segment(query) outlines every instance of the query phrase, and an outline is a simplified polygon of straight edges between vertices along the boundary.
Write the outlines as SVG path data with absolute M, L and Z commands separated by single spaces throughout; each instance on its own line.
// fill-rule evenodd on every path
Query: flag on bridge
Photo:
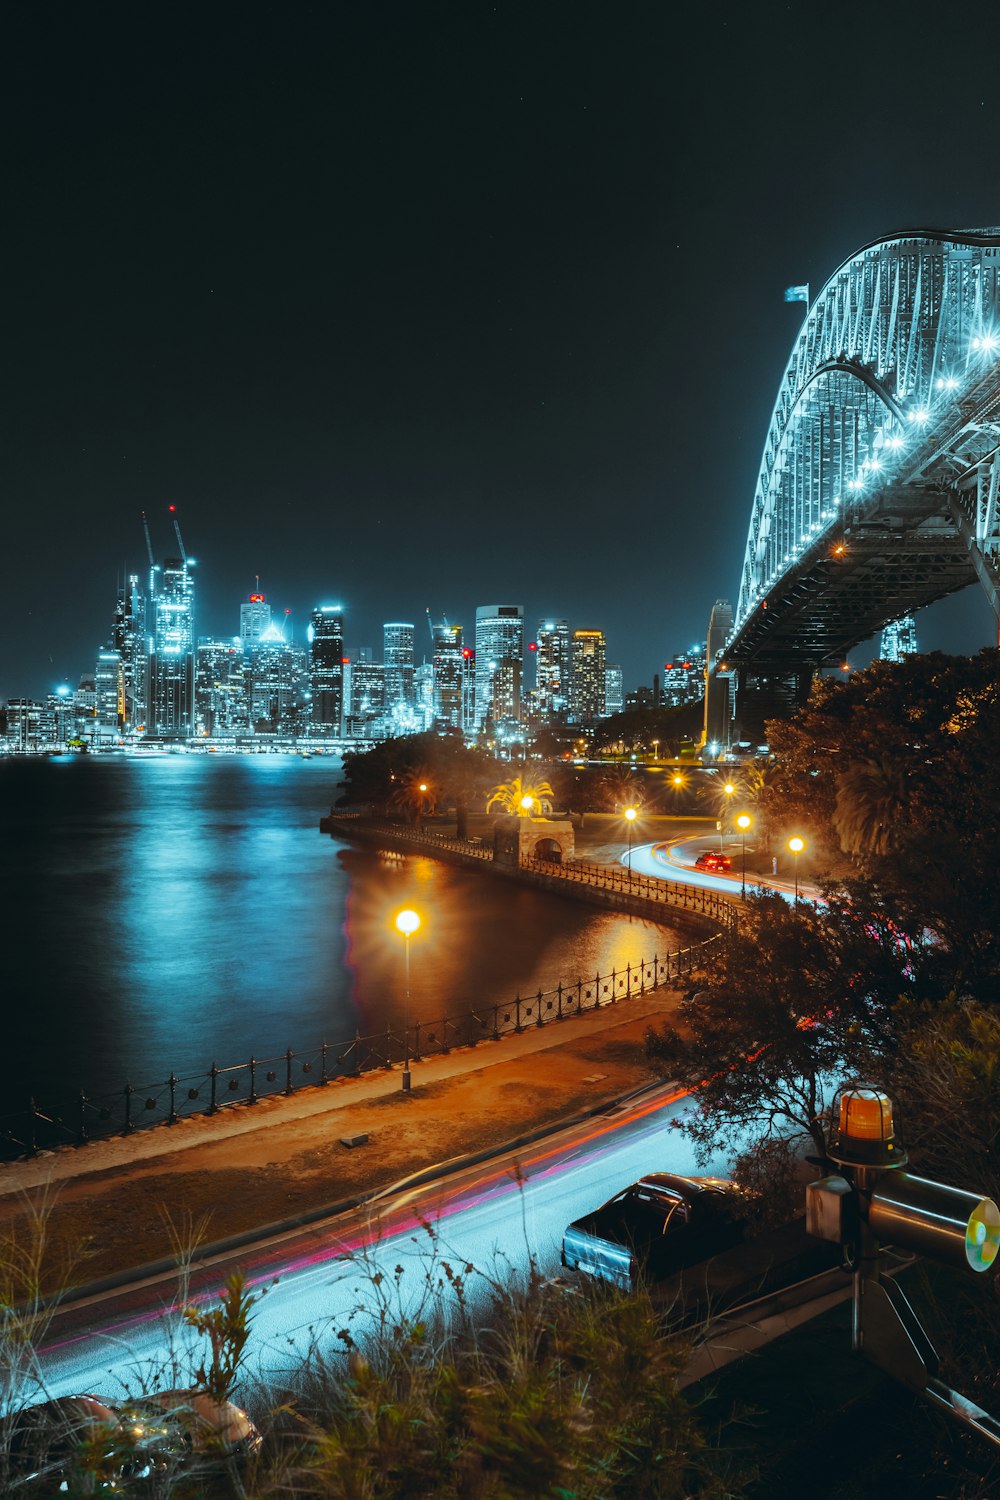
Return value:
M 791 303 L 800 301 L 809 304 L 809 284 L 786 287 L 784 294 L 784 302 Z

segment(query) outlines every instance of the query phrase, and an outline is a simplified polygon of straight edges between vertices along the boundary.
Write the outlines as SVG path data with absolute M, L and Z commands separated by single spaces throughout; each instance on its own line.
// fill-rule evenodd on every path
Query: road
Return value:
M 721 845 L 719 835 L 706 834 L 692 838 L 688 833 L 669 840 L 636 846 L 620 856 L 621 864 L 631 867 L 634 873 L 712 890 L 731 897 L 740 894 L 742 883 L 742 850 L 739 841 L 731 838 Z M 763 877 L 756 874 L 747 878 L 746 890 L 770 890 L 782 896 L 792 905 L 795 900 L 795 881 L 779 877 Z M 725 852 L 732 861 L 732 869 L 722 874 L 694 868 L 694 860 L 704 851 Z M 820 893 L 800 881 L 798 890 L 799 900 L 817 901 Z
M 200 1274 L 200 1289 L 215 1292 L 236 1263 L 262 1297 L 256 1310 L 245 1367 L 249 1379 L 276 1380 L 317 1345 L 333 1346 L 337 1330 L 350 1326 L 357 1332 L 386 1296 L 404 1309 L 417 1307 L 438 1256 L 457 1268 L 472 1263 L 482 1275 L 496 1275 L 506 1284 L 534 1260 L 543 1275 L 558 1273 L 561 1236 L 566 1224 L 649 1170 L 726 1175 L 727 1162 L 721 1158 L 697 1167 L 690 1142 L 675 1124 L 692 1102 L 676 1085 L 652 1089 L 624 1106 L 522 1150 L 423 1186 L 399 1186 L 363 1213 L 355 1213 L 254 1246 Z M 195 1336 L 183 1327 L 176 1305 L 185 1300 L 175 1281 L 165 1278 L 76 1305 L 57 1318 L 41 1352 L 40 1371 L 51 1395 L 85 1391 L 113 1398 L 148 1383 L 176 1385 L 195 1346 Z M 385 1276 L 378 1290 L 372 1284 L 375 1271 Z

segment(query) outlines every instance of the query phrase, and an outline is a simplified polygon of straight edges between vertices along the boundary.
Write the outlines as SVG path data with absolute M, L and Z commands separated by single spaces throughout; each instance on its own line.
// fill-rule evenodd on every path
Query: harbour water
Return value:
M 7 936 L 0 970 L 5 1066 L 0 1115 L 22 1107 L 30 1093 L 43 1102 L 152 1082 L 218 1065 L 337 1043 L 401 1023 L 406 1002 L 404 942 L 392 923 L 405 905 L 418 909 L 423 925 L 411 940 L 409 1021 L 432 1021 L 621 968 L 683 944 L 681 933 L 431 860 L 365 851 L 318 832 L 318 820 L 336 798 L 339 764 L 333 757 L 180 755 L 156 757 L 64 757 L 0 761 L 0 885 Z

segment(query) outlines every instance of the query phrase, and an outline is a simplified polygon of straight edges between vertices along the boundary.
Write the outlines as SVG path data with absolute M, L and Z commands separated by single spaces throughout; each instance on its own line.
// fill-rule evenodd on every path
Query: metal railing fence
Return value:
M 170 1076 L 141 1088 L 128 1083 L 119 1091 L 89 1094 L 81 1089 L 74 1098 L 53 1107 L 31 1098 L 24 1110 L 0 1118 L 0 1160 L 12 1160 L 66 1145 L 80 1146 L 90 1141 L 199 1115 L 211 1115 L 238 1104 L 252 1106 L 263 1098 L 394 1067 L 408 1054 L 412 1061 L 491 1041 L 646 994 L 685 975 L 724 938 L 720 933 L 699 943 L 601 975 L 556 986 L 506 1003 L 467 1008 L 433 1022 L 417 1021 L 402 1031 L 388 1024 L 384 1031 L 302 1051 L 287 1049 L 283 1054 L 220 1066 L 213 1062 L 205 1072 Z

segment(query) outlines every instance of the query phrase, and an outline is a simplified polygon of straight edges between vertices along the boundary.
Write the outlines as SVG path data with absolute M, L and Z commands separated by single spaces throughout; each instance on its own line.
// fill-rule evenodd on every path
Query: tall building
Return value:
M 190 560 L 186 557 L 166 557 L 159 574 L 154 604 L 153 629 L 149 667 L 149 698 L 148 733 L 161 738 L 185 738 L 194 732 L 194 622 L 195 590 Z
M 137 575 L 131 574 L 117 596 L 110 647 L 118 653 L 123 666 L 124 717 L 122 726 L 126 733 L 134 733 L 145 729 L 147 706 L 147 682 L 148 650 L 146 638 L 146 603 Z
M 539 621 L 535 648 L 535 675 L 536 705 L 539 715 L 544 718 L 552 717 L 568 710 L 570 705 L 571 660 L 570 631 L 568 621 L 562 619 Z
M 293 736 L 306 730 L 304 710 L 307 675 L 305 653 L 286 638 L 280 628 L 273 621 L 257 640 L 249 643 L 244 654 L 245 672 L 248 688 L 250 726 L 254 733 Z
M 259 640 L 271 624 L 271 607 L 263 593 L 257 592 L 249 595 L 247 600 L 242 602 L 240 608 L 240 640 L 246 645 Z
M 397 709 L 411 706 L 413 702 L 414 644 L 414 624 L 408 623 L 392 622 L 383 624 L 383 661 L 384 667 L 386 708 L 389 713 Z
M 463 627 L 443 620 L 438 624 L 432 623 L 433 647 L 433 710 L 435 722 L 441 727 L 462 727 L 464 662 L 463 651 Z
M 604 716 L 606 711 L 606 643 L 603 631 L 596 629 L 580 629 L 573 632 L 572 639 L 571 711 L 573 719 L 579 722 L 593 721 Z
M 344 689 L 344 735 L 352 738 L 375 739 L 383 737 L 386 717 L 385 664 L 372 661 L 370 648 L 361 648 L 353 662 L 345 659 L 343 683 Z
M 344 625 L 342 607 L 338 605 L 324 605 L 315 609 L 312 613 L 308 629 L 312 727 L 314 733 L 335 737 L 341 735 L 344 703 L 343 694 Z
M 735 686 L 735 679 L 732 673 L 718 671 L 717 667 L 733 627 L 733 614 L 728 600 L 717 600 L 711 611 L 706 643 L 705 670 L 705 709 L 704 726 L 705 744 L 717 743 L 724 746 L 729 745 Z
M 510 605 L 489 605 L 477 607 L 475 648 L 476 678 L 476 729 L 482 729 L 486 720 L 519 722 L 521 710 L 521 690 L 524 646 L 523 607 Z
M 882 631 L 880 645 L 880 659 L 897 663 L 903 656 L 918 653 L 918 646 L 915 621 L 913 615 L 908 615 L 885 626 Z
M 608 717 L 622 712 L 624 707 L 623 670 L 619 665 L 607 666 L 605 673 L 605 712 Z
M 124 662 L 116 649 L 109 647 L 98 653 L 94 679 L 96 698 L 94 722 L 94 739 L 96 743 L 111 744 L 120 740 L 123 734 L 126 714 Z
M 243 642 L 239 636 L 220 640 L 205 638 L 200 639 L 196 651 L 196 732 L 201 736 L 227 738 L 247 733 L 249 726 L 249 707 L 245 674 Z

